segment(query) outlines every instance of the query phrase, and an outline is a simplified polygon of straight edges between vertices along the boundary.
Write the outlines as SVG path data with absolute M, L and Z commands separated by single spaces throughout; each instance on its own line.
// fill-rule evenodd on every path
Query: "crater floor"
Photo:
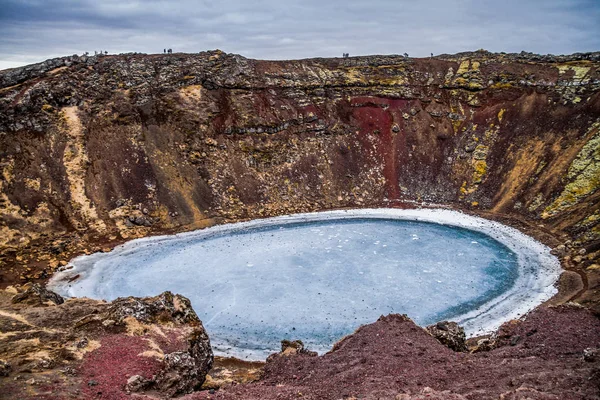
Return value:
M 221 226 L 185 234 L 132 241 L 110 252 L 76 258 L 71 263 L 76 267 L 53 280 L 55 289 L 66 295 L 110 300 L 125 296 L 146 296 L 170 289 L 189 297 L 210 335 L 217 354 L 262 360 L 277 350 L 281 339 L 302 339 L 312 350 L 327 351 L 338 340 L 361 326 L 389 313 L 404 313 L 423 325 L 446 319 L 458 319 L 471 332 L 494 328 L 515 313 L 528 309 L 551 296 L 555 291 L 552 285 L 558 276 L 558 264 L 545 247 L 520 233 L 499 224 L 447 210 L 400 210 L 382 209 L 342 211 L 296 215 Z M 62 275 L 80 277 L 71 283 Z

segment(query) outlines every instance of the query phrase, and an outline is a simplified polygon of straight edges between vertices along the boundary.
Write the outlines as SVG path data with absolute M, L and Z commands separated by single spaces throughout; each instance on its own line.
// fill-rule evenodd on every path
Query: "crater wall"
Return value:
M 561 255 L 579 272 L 588 287 L 597 290 L 600 241 L 600 54 L 592 53 L 558 57 L 526 54 L 494 54 L 482 51 L 422 59 L 382 56 L 286 61 L 260 61 L 216 51 L 194 54 L 67 57 L 0 73 L 0 242 L 3 283 L 45 278 L 72 254 L 99 250 L 108 244 L 151 234 L 185 230 L 227 221 L 344 207 L 399 206 L 421 202 L 446 204 L 499 219 L 506 216 L 523 222 L 568 245 Z

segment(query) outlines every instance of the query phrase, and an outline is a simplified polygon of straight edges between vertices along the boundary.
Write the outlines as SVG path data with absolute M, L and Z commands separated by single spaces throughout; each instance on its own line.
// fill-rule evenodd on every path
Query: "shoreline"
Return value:
M 518 256 L 520 272 L 515 285 L 499 296 L 491 299 L 475 310 L 459 315 L 452 319 L 464 327 L 469 337 L 480 336 L 496 331 L 498 327 L 509 320 L 518 318 L 556 297 L 559 292 L 557 287 L 562 270 L 557 259 L 550 255 L 550 250 L 546 245 L 514 228 L 495 221 L 473 216 L 460 211 L 450 209 L 408 208 L 363 208 L 361 209 L 332 210 L 313 213 L 302 213 L 234 223 L 217 225 L 210 228 L 178 233 L 173 235 L 160 235 L 131 240 L 114 248 L 111 253 L 97 253 L 76 257 L 68 263 L 75 268 L 57 273 L 49 280 L 48 288 L 68 297 L 74 293 L 67 287 L 60 287 L 60 281 L 69 283 L 75 279 L 86 279 L 93 268 L 95 262 L 106 257 L 115 257 L 137 251 L 139 247 L 150 246 L 156 243 L 169 243 L 181 240 L 205 237 L 215 234 L 233 232 L 251 228 L 293 223 L 354 218 L 371 218 L 413 220 L 459 227 L 486 234 L 506 246 Z M 523 275 L 523 267 L 533 262 L 540 263 L 542 270 L 537 270 L 531 275 Z M 233 356 L 242 359 L 263 360 L 264 357 L 243 358 L 246 352 L 241 349 L 240 355 L 235 352 L 219 354 L 226 357 Z M 515 305 L 509 301 L 514 297 L 522 297 Z M 523 291 L 530 296 L 522 299 Z M 531 261 L 537 255 L 540 259 Z

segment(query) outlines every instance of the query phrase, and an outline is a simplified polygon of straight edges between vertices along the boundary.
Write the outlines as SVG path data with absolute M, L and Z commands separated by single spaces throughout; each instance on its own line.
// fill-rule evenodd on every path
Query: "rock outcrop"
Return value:
M 169 292 L 150 298 L 122 298 L 109 303 L 87 299 L 74 299 L 57 303 L 38 300 L 40 292 L 52 300 L 56 295 L 44 288 L 35 286 L 19 293 L 13 288 L 0 291 L 0 375 L 0 390 L 3 399 L 56 399 L 55 394 L 60 392 L 63 398 L 94 398 L 100 395 L 115 399 L 127 398 L 126 393 L 149 391 L 168 397 L 189 393 L 201 387 L 214 361 L 209 339 L 200 321 L 186 298 Z M 14 301 L 33 298 L 37 301 Z
M 164 292 L 158 296 L 150 298 L 141 298 L 133 297 L 119 298 L 113 301 L 106 314 L 100 318 L 112 321 L 116 324 L 124 324 L 127 318 L 133 318 L 139 322 L 147 324 L 158 323 L 163 323 L 167 321 L 180 324 L 186 324 L 201 325 L 201 322 L 192 308 L 189 299 L 179 295 L 174 295 L 170 292 Z
M 24 287 L 24 291 L 15 295 L 12 299 L 12 303 L 25 303 L 31 305 L 40 305 L 47 304 L 48 301 L 50 304 L 57 305 L 64 303 L 64 299 L 59 294 L 55 293 L 36 283 L 36 284 L 31 285 Z
M 426 331 L 443 344 L 455 351 L 462 352 L 467 351 L 466 336 L 463 328 L 458 325 L 457 323 L 449 321 L 441 321 L 433 325 L 426 327 Z

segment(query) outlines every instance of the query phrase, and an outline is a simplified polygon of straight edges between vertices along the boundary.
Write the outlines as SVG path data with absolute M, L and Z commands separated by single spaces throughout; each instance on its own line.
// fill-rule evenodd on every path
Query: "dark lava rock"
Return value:
M 276 364 L 276 360 L 280 358 L 284 358 L 285 359 L 294 356 L 300 355 L 310 357 L 314 357 L 318 356 L 318 353 L 305 349 L 303 342 L 300 340 L 281 340 L 281 350 L 279 353 L 275 353 L 268 356 L 266 360 L 267 364 L 275 362 Z
M 514 335 L 516 336 L 511 337 L 510 341 L 510 345 L 512 346 L 516 346 L 519 342 L 521 338 L 519 335 Z
M 152 381 L 145 378 L 140 375 L 134 375 L 129 378 L 125 386 L 125 390 L 129 393 L 142 391 L 148 388 L 152 383 Z
M 481 338 L 476 340 L 475 344 L 470 346 L 468 344 L 467 347 L 468 347 L 470 352 L 473 353 L 488 351 L 492 350 L 495 346 L 496 345 L 495 341 L 493 337 L 484 337 L 486 338 Z
M 173 295 L 171 292 L 167 291 L 155 297 L 141 298 L 131 297 L 116 299 L 112 304 L 107 313 L 107 319 L 113 320 L 118 324 L 122 323 L 125 318 L 132 317 L 141 322 L 145 323 L 176 322 L 182 324 L 192 323 L 193 324 L 202 324 L 192 308 L 190 300 L 180 295 Z
M 599 358 L 600 353 L 600 349 L 598 348 L 587 348 L 583 350 L 583 357 L 584 361 L 589 362 L 594 362 L 598 360 Z
M 426 327 L 426 331 L 443 344 L 453 350 L 459 352 L 463 352 L 467 351 L 466 340 L 466 336 L 463 328 L 458 325 L 457 323 L 448 321 L 443 321 L 430 326 Z
M 0 360 L 0 377 L 5 377 L 9 375 L 12 369 L 10 364 L 2 360 Z
M 156 388 L 170 396 L 172 396 L 189 393 L 200 388 L 204 382 L 207 374 L 212 367 L 213 361 L 213 355 L 209 340 L 204 329 L 195 331 L 194 338 L 190 340 L 191 344 L 190 349 L 186 352 L 174 352 L 166 355 L 164 359 L 165 367 L 159 374 L 156 379 Z
M 296 340 L 292 341 L 288 340 L 282 340 L 281 343 L 281 352 L 285 352 L 288 348 L 291 348 L 299 352 L 304 350 L 304 345 L 302 341 L 300 340 Z
M 464 147 L 465 152 L 470 153 L 474 151 L 477 146 L 477 142 L 471 140 L 465 145 L 465 149 Z
M 188 393 L 200 388 L 205 379 L 208 369 L 204 368 L 198 364 L 196 359 L 186 352 L 174 352 L 166 355 L 164 359 L 165 367 L 160 373 L 156 382 L 156 387 L 170 396 Z
M 431 110 L 433 111 L 428 111 L 429 114 L 434 117 L 438 118 L 444 116 L 445 114 L 444 112 L 437 110 Z
M 165 366 L 156 378 L 155 387 L 170 396 L 173 396 L 191 392 L 200 388 L 204 382 L 207 374 L 212 367 L 214 358 L 209 338 L 201 323 L 195 328 L 188 338 L 189 348 L 187 351 L 180 351 L 167 354 L 164 359 Z
M 85 348 L 88 344 L 89 342 L 87 338 L 83 338 L 77 342 L 76 345 L 77 348 Z
M 567 249 L 565 245 L 561 244 L 551 250 L 551 254 L 556 255 L 554 256 L 562 257 L 566 255 L 567 253 Z
M 44 287 L 38 284 L 34 284 L 24 292 L 15 295 L 12 299 L 12 304 L 23 303 L 30 305 L 37 306 L 47 305 L 48 300 L 49 301 L 57 305 L 64 303 L 64 299 L 58 294 L 48 290 Z
M 130 224 L 130 225 L 141 226 L 149 227 L 153 225 L 153 221 L 152 218 L 151 218 L 146 215 L 141 215 L 143 216 L 129 216 L 127 220 Z
M 454 121 L 461 121 L 465 119 L 465 118 L 463 115 L 451 112 L 449 113 L 448 114 L 448 118 Z

